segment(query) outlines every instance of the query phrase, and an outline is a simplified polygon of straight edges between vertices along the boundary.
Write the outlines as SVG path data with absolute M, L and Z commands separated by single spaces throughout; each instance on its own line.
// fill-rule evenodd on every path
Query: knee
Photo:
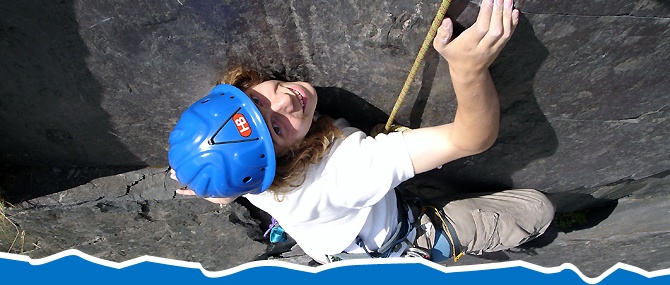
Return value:
M 554 206 L 546 195 L 536 190 L 530 189 L 515 189 L 495 193 L 482 199 L 477 210 L 470 212 L 473 218 L 474 224 L 470 242 L 466 246 L 471 253 L 492 252 L 517 246 L 533 239 L 543 234 L 548 228 L 554 216 Z M 458 232 L 459 239 L 462 234 Z
M 538 219 L 537 220 L 538 224 L 538 228 L 541 228 L 543 232 L 549 225 L 552 221 L 554 217 L 555 212 L 555 208 L 553 204 L 546 195 L 541 192 L 534 189 L 522 189 L 519 191 L 525 191 L 524 195 L 528 198 L 530 203 L 531 201 L 537 208 Z

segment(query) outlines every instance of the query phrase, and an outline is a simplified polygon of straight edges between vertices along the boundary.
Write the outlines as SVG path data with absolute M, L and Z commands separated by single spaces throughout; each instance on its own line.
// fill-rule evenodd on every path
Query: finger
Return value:
M 514 9 L 514 7 L 511 14 L 511 28 L 509 38 L 506 40 L 510 40 L 509 39 L 514 32 L 518 24 L 519 20 L 519 13 L 520 13 L 518 9 Z
M 175 192 L 178 194 L 182 195 L 195 196 L 196 194 L 193 190 L 189 189 L 177 189 Z
M 231 198 L 203 198 L 206 200 L 210 202 L 215 203 L 221 205 L 225 205 L 230 203 L 236 199 L 235 197 Z
M 492 12 L 490 20 L 490 24 L 487 32 L 483 39 L 480 41 L 480 45 L 484 47 L 492 47 L 499 40 L 503 33 L 503 0 L 495 0 L 492 8 Z
M 502 37 L 507 40 L 510 36 L 512 32 L 512 28 L 513 24 L 512 20 L 513 4 L 513 0 L 504 0 L 503 5 L 502 20 L 502 24 L 503 30 Z
M 514 9 L 512 13 L 512 33 L 513 33 L 517 26 L 519 21 L 519 13 L 520 13 L 518 9 Z
M 174 180 L 178 180 L 176 176 L 176 173 L 174 169 L 170 170 L 170 178 Z
M 478 32 L 480 36 L 480 38 L 484 36 L 488 31 L 490 25 L 491 19 L 492 9 L 493 11 L 494 0 L 483 0 L 480 9 L 475 25 Z
M 203 198 L 206 200 L 213 203 L 221 205 L 226 203 L 222 203 L 219 198 Z
M 433 45 L 435 49 L 439 51 L 443 49 L 450 41 L 451 37 L 453 33 L 453 23 L 449 18 L 445 18 L 442 22 L 441 26 L 438 29 L 435 37 L 433 40 Z
M 506 45 L 509 40 L 514 32 L 518 23 L 519 17 L 519 11 L 513 7 L 513 0 L 505 0 L 503 16 L 503 25 L 504 29 L 503 34 L 496 43 L 495 42 L 493 48 L 497 50 L 501 50 L 504 45 Z

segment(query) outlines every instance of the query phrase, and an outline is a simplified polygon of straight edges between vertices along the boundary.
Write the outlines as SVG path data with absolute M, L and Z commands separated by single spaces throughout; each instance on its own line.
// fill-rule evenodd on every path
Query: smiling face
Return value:
M 278 156 L 284 153 L 292 146 L 304 139 L 310 128 L 315 112 L 317 101 L 317 96 L 314 88 L 311 84 L 304 82 L 286 82 L 275 80 L 269 80 L 247 89 L 245 92 L 257 106 L 265 120 L 269 128 Z

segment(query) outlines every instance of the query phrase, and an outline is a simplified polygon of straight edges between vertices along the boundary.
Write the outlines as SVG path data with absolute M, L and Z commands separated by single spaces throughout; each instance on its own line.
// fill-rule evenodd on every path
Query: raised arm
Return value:
M 444 20 L 436 35 L 433 46 L 447 61 L 457 100 L 457 110 L 452 123 L 438 126 L 421 128 L 405 132 L 404 135 L 416 174 L 430 170 L 453 160 L 483 152 L 493 145 L 498 133 L 500 113 L 498 95 L 488 69 L 509 39 L 518 22 L 519 12 L 513 8 L 512 0 L 483 0 L 477 20 L 474 25 L 466 30 L 459 36 L 451 41 L 453 27 L 450 19 Z

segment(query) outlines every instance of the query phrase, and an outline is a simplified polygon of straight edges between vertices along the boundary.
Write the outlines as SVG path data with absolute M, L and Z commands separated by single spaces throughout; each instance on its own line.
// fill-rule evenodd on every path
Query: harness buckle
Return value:
M 403 257 L 422 258 L 426 259 L 427 260 L 431 260 L 431 256 L 429 252 L 428 251 L 418 247 L 412 246 L 406 252 L 403 256 Z

